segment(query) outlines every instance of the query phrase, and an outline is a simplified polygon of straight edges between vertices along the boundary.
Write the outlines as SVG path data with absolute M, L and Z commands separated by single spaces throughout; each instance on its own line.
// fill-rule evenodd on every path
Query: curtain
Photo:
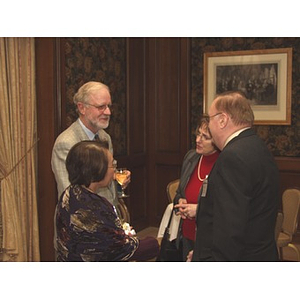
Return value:
M 37 204 L 37 169 L 36 165 L 37 145 L 35 77 L 35 65 L 34 38 L 0 38 L 0 141 L 0 224 L 0 259 L 4 261 L 40 261 Z

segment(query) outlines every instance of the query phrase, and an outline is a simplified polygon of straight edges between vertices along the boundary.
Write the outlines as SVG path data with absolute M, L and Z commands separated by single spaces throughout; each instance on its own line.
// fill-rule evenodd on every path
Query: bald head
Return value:
M 209 127 L 214 141 L 218 148 L 222 150 L 224 146 L 227 139 L 234 133 L 243 128 L 252 127 L 254 120 L 254 115 L 248 100 L 241 92 L 227 92 L 217 96 L 214 100 L 209 110 L 209 114 L 210 118 Z
M 240 92 L 225 92 L 225 93 L 218 95 L 213 102 L 215 106 L 216 110 L 226 113 L 230 116 L 232 121 L 234 125 L 239 126 L 243 126 L 252 127 L 254 120 L 254 115 L 249 102 L 245 96 Z

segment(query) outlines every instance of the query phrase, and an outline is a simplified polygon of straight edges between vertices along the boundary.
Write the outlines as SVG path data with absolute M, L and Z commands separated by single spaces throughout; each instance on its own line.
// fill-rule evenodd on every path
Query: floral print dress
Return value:
M 128 261 L 139 246 L 139 242 L 137 238 L 126 235 L 114 208 L 108 200 L 79 185 L 71 185 L 63 193 L 57 205 L 56 221 L 57 237 L 56 235 L 57 249 L 57 261 Z

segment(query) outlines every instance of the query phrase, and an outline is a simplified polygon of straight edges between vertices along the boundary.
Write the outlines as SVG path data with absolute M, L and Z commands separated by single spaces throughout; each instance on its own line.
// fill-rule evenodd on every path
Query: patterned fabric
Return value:
M 137 238 L 126 235 L 121 225 L 120 219 L 117 216 L 113 206 L 104 198 L 81 186 L 77 185 L 70 185 L 62 195 L 57 205 L 56 225 L 57 233 L 57 261 L 127 261 L 134 253 L 139 245 L 139 242 Z

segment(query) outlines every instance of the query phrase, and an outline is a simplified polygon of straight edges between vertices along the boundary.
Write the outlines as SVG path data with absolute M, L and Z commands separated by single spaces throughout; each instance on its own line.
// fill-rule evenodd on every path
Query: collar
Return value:
M 244 128 L 243 128 L 235 132 L 226 139 L 228 140 L 226 140 L 223 148 L 234 138 L 236 137 L 242 132 L 252 127 L 246 127 Z
M 79 122 L 82 128 L 87 135 L 90 140 L 93 140 L 95 136 L 95 134 L 90 130 L 86 127 L 80 119 L 79 117 Z

